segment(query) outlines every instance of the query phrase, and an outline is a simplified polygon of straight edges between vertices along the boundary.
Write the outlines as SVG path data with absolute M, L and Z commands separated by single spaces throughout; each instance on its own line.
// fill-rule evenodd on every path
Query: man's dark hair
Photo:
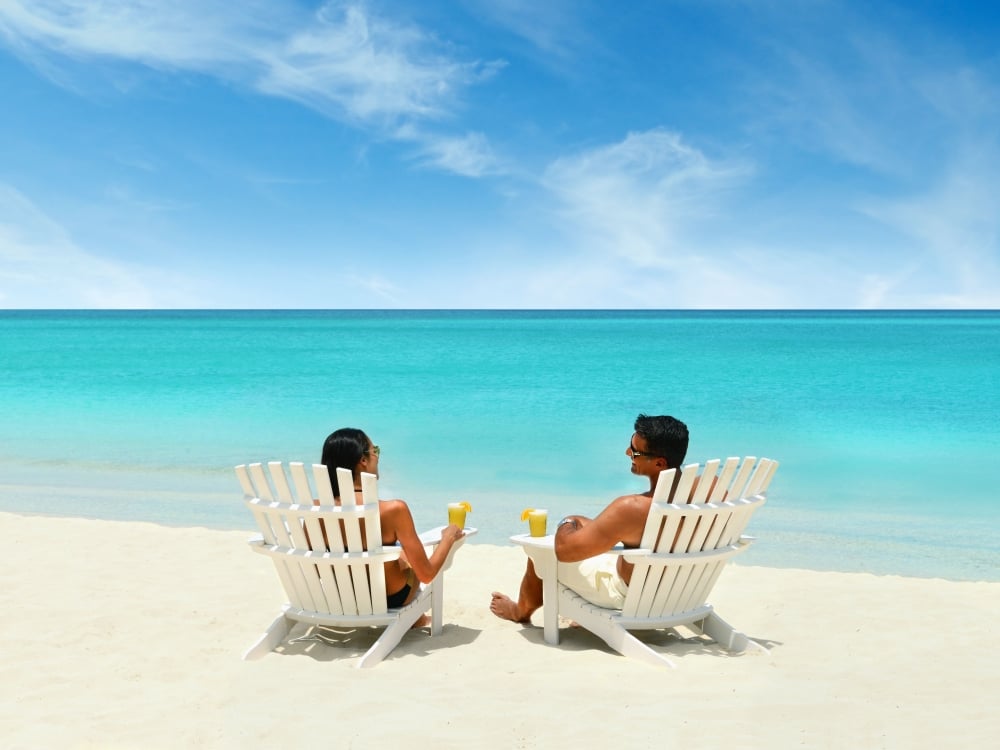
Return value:
M 685 458 L 689 442 L 689 435 L 687 426 L 682 422 L 671 416 L 648 416 L 640 413 L 635 422 L 634 427 L 634 432 L 645 440 L 649 451 L 655 455 L 665 458 L 669 468 L 679 469 Z

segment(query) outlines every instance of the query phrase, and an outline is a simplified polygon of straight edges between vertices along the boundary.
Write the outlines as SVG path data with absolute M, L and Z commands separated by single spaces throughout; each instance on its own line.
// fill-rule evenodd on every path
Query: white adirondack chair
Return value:
M 729 651 L 767 653 L 766 649 L 733 628 L 714 612 L 707 599 L 724 566 L 732 557 L 746 549 L 753 539 L 742 535 L 754 511 L 766 502 L 766 491 L 779 463 L 766 458 L 749 457 L 707 461 L 699 476 L 699 464 L 684 466 L 675 493 L 669 494 L 675 478 L 675 469 L 665 470 L 659 477 L 639 549 L 616 548 L 611 550 L 635 565 L 622 611 L 595 606 L 558 581 L 552 537 L 533 540 L 525 535 L 512 538 L 524 546 L 542 579 L 546 641 L 558 644 L 558 615 L 567 616 L 602 639 L 617 652 L 659 666 L 675 666 L 671 661 L 632 635 L 629 630 L 663 629 L 682 625 L 709 636 Z
M 261 534 L 249 540 L 252 549 L 271 558 L 289 601 L 268 629 L 245 653 L 243 659 L 258 659 L 281 644 L 296 621 L 319 626 L 348 627 L 381 626 L 386 630 L 362 657 L 357 667 L 374 667 L 395 647 L 423 613 L 432 609 L 431 635 L 437 635 L 442 630 L 443 574 L 464 538 L 455 543 L 444 567 L 430 584 L 423 586 L 414 600 L 400 609 L 387 608 L 383 563 L 400 558 L 401 546 L 382 546 L 376 476 L 362 472 L 361 478 L 363 504 L 336 505 L 326 466 L 315 464 L 311 467 L 315 492 L 311 488 L 303 463 L 289 462 L 290 487 L 282 462 L 269 462 L 266 469 L 259 462 L 235 467 L 248 508 L 253 512 Z M 419 536 L 426 546 L 439 543 L 442 526 Z M 339 487 L 354 487 L 350 469 L 337 469 Z M 476 530 L 466 529 L 466 537 Z

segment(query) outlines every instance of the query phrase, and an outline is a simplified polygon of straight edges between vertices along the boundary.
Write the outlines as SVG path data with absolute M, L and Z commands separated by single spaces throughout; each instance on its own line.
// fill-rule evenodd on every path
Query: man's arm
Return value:
M 593 520 L 581 516 L 567 516 L 557 529 L 554 540 L 554 547 L 557 559 L 563 562 L 577 562 L 608 551 L 620 541 L 630 542 L 635 530 L 641 531 L 648 508 L 641 509 L 633 496 L 625 496 L 615 500 Z

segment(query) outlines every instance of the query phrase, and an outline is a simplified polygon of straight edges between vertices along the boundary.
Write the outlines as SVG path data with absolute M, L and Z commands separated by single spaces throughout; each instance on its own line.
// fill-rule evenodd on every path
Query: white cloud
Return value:
M 561 203 L 566 227 L 590 246 L 615 255 L 638 267 L 673 268 L 686 254 L 684 244 L 689 228 L 712 215 L 718 209 L 720 194 L 747 178 L 752 169 L 747 163 L 712 161 L 673 132 L 657 129 L 640 133 L 631 133 L 621 142 L 555 161 L 545 171 L 543 183 Z
M 565 246 L 561 252 L 544 254 L 521 284 L 526 297 L 549 300 L 553 306 L 770 308 L 777 307 L 997 307 L 1000 303 L 1000 273 L 997 265 L 1000 218 L 994 207 L 999 160 L 985 158 L 984 148 L 974 149 L 980 161 L 965 160 L 942 185 L 911 199 L 867 203 L 861 211 L 889 227 L 891 248 L 876 244 L 883 238 L 832 238 L 792 216 L 789 235 L 750 237 L 756 217 L 735 209 L 752 186 L 753 166 L 743 161 L 713 160 L 674 133 L 660 129 L 628 135 L 623 141 L 557 160 L 545 172 L 544 185 L 558 201 Z M 788 203 L 788 212 L 794 214 L 796 203 Z
M 410 127 L 398 129 L 396 136 L 403 140 L 412 140 L 419 144 L 416 158 L 421 165 L 439 169 L 468 177 L 480 177 L 505 171 L 498 158 L 494 153 L 486 136 L 478 132 L 456 137 L 426 133 Z
M 191 306 L 197 292 L 196 284 L 175 274 L 119 263 L 82 250 L 73 240 L 69 233 L 24 196 L 9 186 L 0 184 L 0 305 L 7 308 L 142 308 L 169 306 Z
M 534 0 L 464 0 L 464 4 L 472 8 L 476 16 L 487 19 L 490 23 L 528 41 L 535 48 L 552 60 L 567 60 L 587 45 L 593 46 L 596 42 L 577 19 L 581 9 L 580 3 L 563 0 L 548 0 L 541 2 Z
M 0 34 L 14 50 L 55 80 L 65 82 L 59 59 L 83 57 L 131 62 L 159 69 L 193 71 L 249 87 L 269 95 L 290 99 L 340 121 L 375 129 L 380 136 L 390 136 L 406 123 L 440 121 L 450 117 L 466 89 L 493 76 L 502 64 L 454 60 L 435 38 L 416 27 L 377 17 L 361 4 L 331 0 L 309 17 L 286 5 L 260 1 L 233 3 L 216 0 L 177 0 L 170 2 L 123 0 L 0 0 Z M 460 174 L 475 174 L 469 160 L 457 154 L 441 153 L 425 162 L 449 170 L 454 162 Z M 430 154 L 445 148 L 455 137 L 422 130 L 421 143 Z
M 477 80 L 482 73 L 480 64 L 457 62 L 436 51 L 434 41 L 415 27 L 405 27 L 367 14 L 361 7 L 326 4 L 309 27 L 293 32 L 279 44 L 260 54 L 266 69 L 257 86 L 264 92 L 290 98 L 324 111 L 332 107 L 348 118 L 363 121 L 403 118 L 436 119 L 446 115 L 460 91 Z
M 0 30 L 22 52 L 52 52 L 71 57 L 100 57 L 127 60 L 153 67 L 194 70 L 209 72 L 223 65 L 245 62 L 259 44 L 267 44 L 272 32 L 290 21 L 273 3 L 251 0 L 235 5 L 217 0 L 179 1 L 167 3 L 148 0 L 0 0 Z

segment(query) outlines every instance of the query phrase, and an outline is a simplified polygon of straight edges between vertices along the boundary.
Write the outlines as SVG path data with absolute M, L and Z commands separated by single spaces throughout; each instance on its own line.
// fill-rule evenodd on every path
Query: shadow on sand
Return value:
M 378 640 L 385 628 L 377 627 L 346 628 L 334 627 L 318 627 L 299 624 L 293 628 L 288 638 L 272 652 L 285 656 L 307 656 L 319 661 L 327 662 L 343 659 L 359 658 Z M 439 635 L 431 636 L 429 627 L 415 628 L 406 634 L 392 652 L 385 657 L 385 662 L 403 656 L 426 656 L 436 651 L 472 644 L 479 636 L 482 631 L 453 624 L 445 624 Z

